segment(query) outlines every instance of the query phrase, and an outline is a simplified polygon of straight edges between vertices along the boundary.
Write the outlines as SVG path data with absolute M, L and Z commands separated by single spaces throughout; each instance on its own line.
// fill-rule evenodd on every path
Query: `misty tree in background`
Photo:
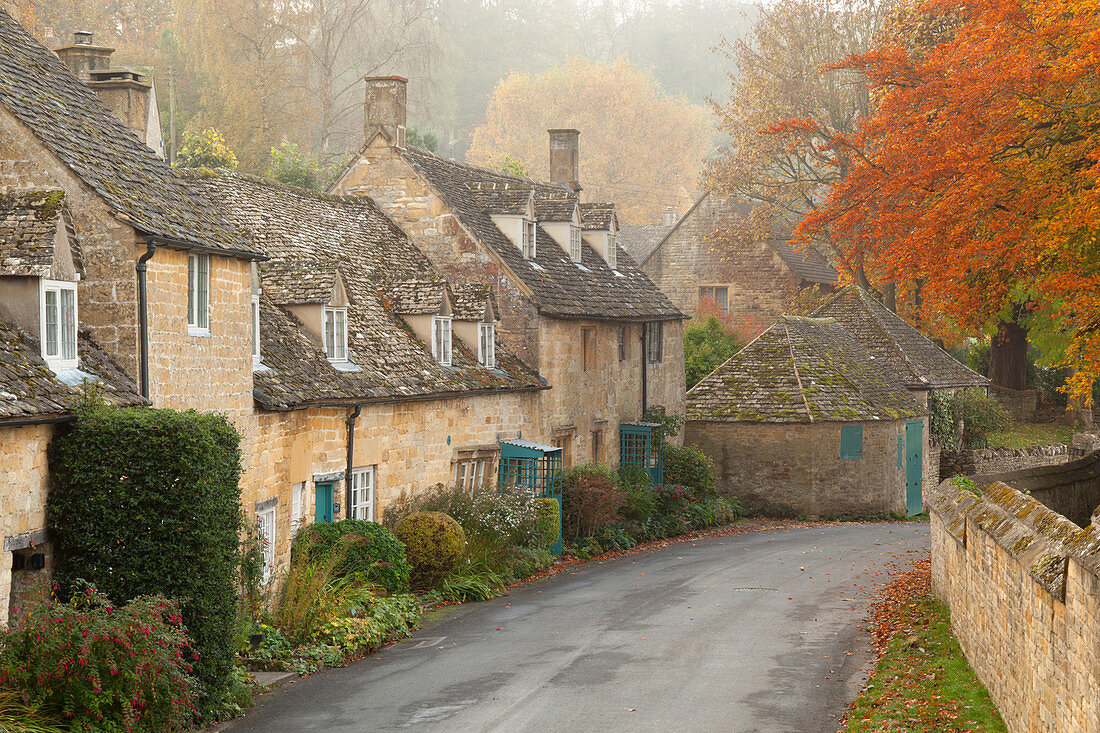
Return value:
M 509 156 L 536 178 L 545 177 L 548 167 L 549 146 L 547 128 L 575 128 L 581 131 L 580 182 L 589 201 L 612 201 L 618 204 L 619 216 L 626 224 L 658 221 L 665 207 L 693 200 L 700 164 L 710 149 L 711 128 L 704 108 L 664 94 L 652 76 L 623 59 L 608 64 L 572 59 L 541 74 L 513 74 L 499 83 L 488 104 L 485 123 L 475 130 L 467 157 L 472 162 L 491 164 Z
M 282 183 L 302 188 L 314 190 L 320 190 L 326 178 L 325 172 L 315 159 L 301 151 L 298 145 L 284 140 L 279 147 L 271 149 L 266 176 Z
M 185 132 L 183 136 L 183 145 L 178 152 L 175 164 L 176 168 L 207 168 L 211 169 L 222 168 L 232 170 L 237 168 L 238 162 L 236 155 L 226 144 L 224 137 L 215 129 L 209 128 L 199 132 Z
M 436 134 L 428 130 L 422 131 L 413 126 L 408 126 L 406 133 L 406 140 L 409 145 L 431 152 L 437 152 L 439 145 L 439 140 Z
M 845 176 L 853 150 L 850 143 L 872 108 L 868 83 L 857 71 L 829 68 L 852 55 L 869 51 L 892 3 L 885 0 L 781 0 L 760 8 L 760 19 L 748 39 L 723 44 L 719 50 L 731 66 L 729 99 L 711 103 L 719 128 L 730 140 L 707 165 L 706 182 L 721 194 L 754 203 L 754 216 L 747 221 L 758 233 L 793 230 L 805 213 L 818 209 L 828 188 Z M 869 285 L 859 262 L 847 262 L 848 268 L 864 286 Z M 823 236 L 815 245 L 828 249 L 832 239 Z M 845 257 L 837 248 L 831 248 L 834 259 Z

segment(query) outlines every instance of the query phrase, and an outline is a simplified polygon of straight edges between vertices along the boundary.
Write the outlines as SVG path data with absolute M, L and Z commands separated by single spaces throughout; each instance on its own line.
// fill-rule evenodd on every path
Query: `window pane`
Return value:
M 57 357 L 59 352 L 58 333 L 58 323 L 59 319 L 58 308 L 58 290 L 45 290 L 45 346 L 46 356 L 51 357 Z
M 335 312 L 331 310 L 325 310 L 325 317 L 324 347 L 327 357 L 331 359 L 335 358 L 335 347 L 334 343 L 335 337 Z
M 195 308 L 196 304 L 195 291 L 195 278 L 196 256 L 191 254 L 188 258 L 188 325 L 192 326 L 196 325 L 196 313 Z
M 63 288 L 60 292 L 61 300 L 61 326 L 60 330 L 61 342 L 61 359 L 76 360 L 76 316 L 75 291 Z
M 255 299 L 252 303 L 252 352 L 254 356 L 260 356 L 259 320 L 259 304 Z
M 197 327 L 205 329 L 209 327 L 209 257 L 206 255 L 200 255 L 197 259 L 198 268 L 197 279 Z
M 334 313 L 334 353 L 336 359 L 342 360 L 347 358 L 346 349 L 346 311 L 337 309 Z

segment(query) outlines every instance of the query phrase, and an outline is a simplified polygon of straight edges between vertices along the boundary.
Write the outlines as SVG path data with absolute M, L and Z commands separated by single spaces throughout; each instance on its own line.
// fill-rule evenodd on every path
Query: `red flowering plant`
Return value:
M 695 489 L 691 487 L 671 485 L 656 486 L 656 494 L 658 513 L 662 516 L 683 516 L 688 507 L 696 502 L 696 494 Z
M 52 593 L 32 602 L 19 614 L 20 628 L 5 630 L 0 637 L 0 684 L 21 691 L 32 703 L 66 720 L 73 731 L 170 731 L 188 729 L 195 722 L 197 683 L 190 675 L 191 642 L 186 633 L 177 603 L 158 596 L 143 596 L 117 608 L 92 586 L 84 586 L 66 603 L 59 602 Z

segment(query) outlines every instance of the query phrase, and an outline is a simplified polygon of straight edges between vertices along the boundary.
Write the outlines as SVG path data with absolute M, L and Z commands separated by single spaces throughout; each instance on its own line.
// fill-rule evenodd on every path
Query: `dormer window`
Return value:
M 76 283 L 44 280 L 41 286 L 41 339 L 43 356 L 49 367 L 55 371 L 77 367 L 77 310 Z
M 483 322 L 479 324 L 479 361 L 483 366 L 491 368 L 496 367 L 495 356 L 495 324 L 491 322 Z
M 331 361 L 347 361 L 347 330 L 346 326 L 347 312 L 346 308 L 333 308 L 325 307 L 324 312 L 324 345 L 327 358 Z
M 536 258 L 536 222 L 533 220 L 524 219 L 522 223 L 522 245 L 521 250 L 525 259 L 532 260 Z
M 582 236 L 580 227 L 575 225 L 570 225 L 569 231 L 570 233 L 570 257 L 575 262 L 581 262 L 583 252 L 582 245 Z
M 452 365 L 452 320 L 450 316 L 434 316 L 433 321 L 433 356 L 441 365 Z
M 210 257 L 206 254 L 189 254 L 188 259 L 188 332 L 194 335 L 209 335 L 209 296 L 210 274 Z

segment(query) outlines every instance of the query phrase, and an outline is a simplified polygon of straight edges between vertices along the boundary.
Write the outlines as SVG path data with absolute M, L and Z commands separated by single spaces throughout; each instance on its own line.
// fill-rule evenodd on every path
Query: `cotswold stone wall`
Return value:
M 783 516 L 873 515 L 892 511 L 905 512 L 906 471 L 897 468 L 897 438 L 904 434 L 905 421 L 863 422 L 863 457 L 859 459 L 840 459 L 840 433 L 842 423 L 744 423 L 689 421 L 685 428 L 685 444 L 699 447 L 716 462 L 718 490 L 736 497 L 747 512 Z
M 998 448 L 986 449 L 974 449 L 959 451 L 940 451 L 939 476 L 946 478 L 961 474 L 966 476 L 989 475 L 1064 463 L 1070 459 L 1069 447 L 1065 445 L 1048 445 L 1021 449 Z
M 1087 527 L 1093 515 L 1100 507 L 1100 451 L 1082 458 L 1055 466 L 1034 468 L 991 475 L 975 476 L 975 481 L 982 485 L 991 485 L 998 481 L 1008 484 L 1017 490 L 1026 493 L 1046 506 L 1081 527 Z
M 1100 591 L 1100 531 L 1095 518 L 1083 529 L 1035 499 L 1001 482 L 990 486 L 980 498 L 945 481 L 930 500 L 933 584 L 936 595 L 951 608 L 951 625 L 967 658 L 1001 712 L 1010 731 L 1057 733 L 1100 730 Z
M 6 553 L 20 553 L 27 557 L 37 551 L 49 554 L 49 545 L 43 546 L 45 539 L 45 506 L 49 483 L 47 455 L 46 449 L 56 429 L 52 424 L 22 427 L 0 427 L 0 534 L 3 538 L 4 550 L 0 564 L 0 625 L 9 621 L 9 596 L 13 607 L 18 607 L 20 591 L 34 584 L 44 573 L 30 568 L 13 572 L 12 556 Z

